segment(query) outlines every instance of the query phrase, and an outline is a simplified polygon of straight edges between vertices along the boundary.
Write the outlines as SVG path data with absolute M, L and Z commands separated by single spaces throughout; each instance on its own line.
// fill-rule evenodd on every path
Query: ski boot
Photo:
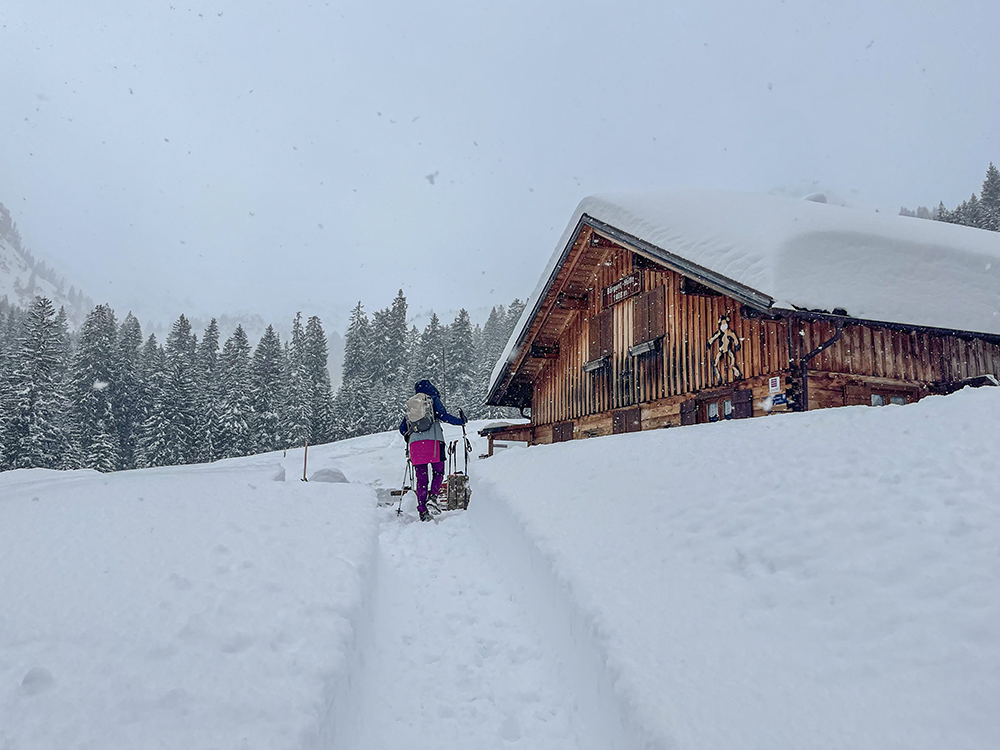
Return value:
M 419 513 L 420 521 L 424 522 L 432 520 L 430 512 L 425 508 L 423 509 L 418 509 Z

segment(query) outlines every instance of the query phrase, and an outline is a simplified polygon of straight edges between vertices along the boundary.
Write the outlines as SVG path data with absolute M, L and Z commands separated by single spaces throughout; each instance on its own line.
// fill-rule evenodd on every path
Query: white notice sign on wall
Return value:
M 781 376 L 774 376 L 769 378 L 769 394 L 771 395 L 779 393 L 781 390 Z

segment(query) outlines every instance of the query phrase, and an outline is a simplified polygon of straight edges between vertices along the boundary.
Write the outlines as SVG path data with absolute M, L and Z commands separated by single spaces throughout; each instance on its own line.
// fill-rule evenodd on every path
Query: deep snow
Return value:
M 282 473 L 281 455 L 221 462 L 206 466 L 155 469 L 104 475 L 91 471 L 18 470 L 0 476 L 0 748 L 136 748 L 293 747 L 314 742 L 323 729 L 329 696 L 339 695 L 371 575 L 378 529 L 372 488 L 357 484 L 315 484 L 296 481 L 295 466 L 301 471 L 300 450 L 286 472 L 291 481 L 274 481 Z
M 101 475 L 91 472 L 9 472 L 0 480 L 0 748 L 284 747 L 323 748 L 657 748 L 868 748 L 872 750 L 993 747 L 1000 732 L 1000 552 L 995 426 L 1000 418 L 1000 390 L 981 389 L 901 407 L 859 407 L 657 431 L 509 451 L 472 465 L 473 496 L 469 511 L 448 513 L 436 524 L 417 523 L 410 494 L 398 518 L 386 492 L 402 477 L 402 440 L 393 432 L 309 449 L 309 476 L 345 477 L 349 482 L 301 482 L 302 451 L 187 467 Z
M 555 625 L 553 642 L 578 640 L 577 655 L 596 649 L 605 688 L 612 687 L 633 747 L 721 750 L 731 748 L 978 750 L 997 746 L 1000 730 L 1000 501 L 996 439 L 1000 413 L 1000 389 L 980 389 L 900 407 L 852 407 L 648 432 L 506 452 L 477 467 L 473 522 L 493 529 L 491 543 Z

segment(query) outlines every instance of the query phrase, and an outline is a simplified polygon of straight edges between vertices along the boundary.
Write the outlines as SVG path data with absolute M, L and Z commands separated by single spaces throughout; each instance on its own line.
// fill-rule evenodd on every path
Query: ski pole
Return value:
M 460 415 L 463 419 L 462 428 L 463 432 L 465 473 L 468 477 L 468 458 L 471 451 L 471 444 L 467 437 L 466 428 L 466 421 L 464 413 L 460 408 Z

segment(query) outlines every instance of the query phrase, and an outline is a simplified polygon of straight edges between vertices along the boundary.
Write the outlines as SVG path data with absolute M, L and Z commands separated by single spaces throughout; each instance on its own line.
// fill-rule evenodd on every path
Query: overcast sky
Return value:
M 401 285 L 415 309 L 489 306 L 529 294 L 575 206 L 584 195 L 618 190 L 684 186 L 799 193 L 826 189 L 848 204 L 895 213 L 901 205 L 954 205 L 979 189 L 989 161 L 1000 162 L 1000 4 L 995 1 L 703 0 L 696 2 L 394 2 L 266 2 L 262 0 L 5 0 L 0 8 L 0 200 L 11 209 L 28 244 L 95 299 L 146 317 L 250 311 L 281 320 L 299 310 L 324 315 L 333 326 L 360 297 L 368 309 L 386 306 Z

